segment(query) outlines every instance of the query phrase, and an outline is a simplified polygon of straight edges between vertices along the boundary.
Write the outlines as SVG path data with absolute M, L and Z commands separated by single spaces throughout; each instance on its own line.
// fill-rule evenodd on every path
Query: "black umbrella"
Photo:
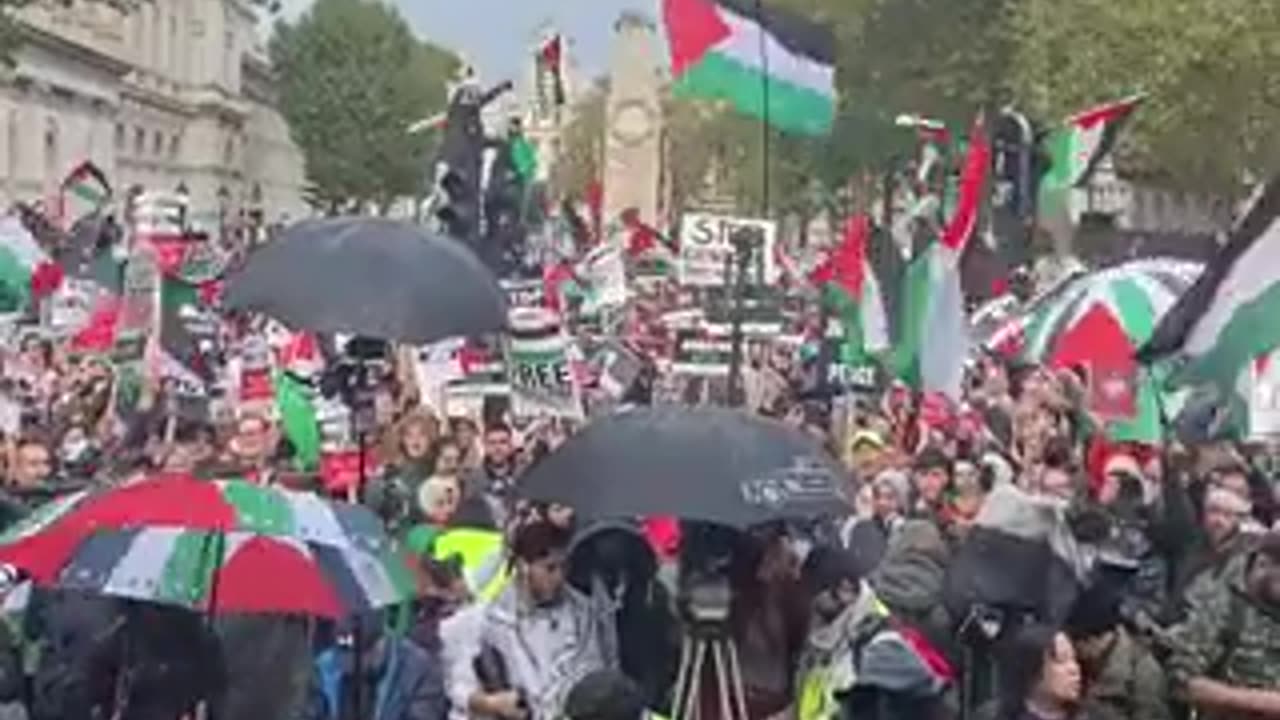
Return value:
M 375 339 L 421 343 L 500 330 L 506 325 L 505 295 L 488 269 L 463 245 L 410 224 L 380 218 L 344 217 L 303 221 L 288 228 L 280 238 L 254 251 L 243 268 L 230 278 L 224 295 L 227 308 L 261 312 L 296 329 L 325 333 L 347 333 Z
M 781 518 L 806 517 L 848 510 L 841 495 L 843 472 L 813 439 L 783 424 L 734 410 L 713 408 L 646 408 L 626 411 L 595 421 L 533 467 L 520 479 L 521 493 L 533 499 L 566 503 L 587 518 L 669 515 L 741 527 Z

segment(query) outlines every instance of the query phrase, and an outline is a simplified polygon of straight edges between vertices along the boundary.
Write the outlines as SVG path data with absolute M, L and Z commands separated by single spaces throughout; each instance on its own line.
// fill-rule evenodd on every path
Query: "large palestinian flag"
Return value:
M 792 14 L 782 12 L 752 0 L 663 0 L 663 13 L 670 46 L 674 90 L 677 95 L 729 101 L 738 111 L 763 119 L 780 130 L 816 136 L 830 131 L 835 113 L 835 39 L 828 29 Z
M 905 272 L 899 311 L 901 318 L 893 361 L 896 376 L 917 390 L 941 393 L 958 400 L 961 395 L 965 358 L 969 345 L 967 321 L 961 284 L 960 261 L 977 227 L 981 201 L 986 185 L 991 153 L 983 120 L 980 116 L 974 123 L 960 176 L 958 199 L 941 235 L 910 263 Z
M 1231 389 L 1254 360 L 1280 346 L 1280 324 L 1274 320 L 1280 310 L 1280 177 L 1274 176 L 1231 234 L 1227 244 L 1193 285 L 1163 317 L 1140 354 L 1141 359 L 1148 361 L 1179 353 L 1186 361 L 1174 378 L 1188 385 L 1214 385 L 1221 389 Z
M 831 251 L 827 258 L 810 274 L 810 280 L 822 290 L 827 306 L 840 321 L 844 330 L 842 354 L 849 364 L 869 362 L 873 357 L 889 349 L 890 343 L 888 320 L 879 282 L 867 254 L 871 236 L 869 219 L 864 214 L 849 219 L 842 243 Z

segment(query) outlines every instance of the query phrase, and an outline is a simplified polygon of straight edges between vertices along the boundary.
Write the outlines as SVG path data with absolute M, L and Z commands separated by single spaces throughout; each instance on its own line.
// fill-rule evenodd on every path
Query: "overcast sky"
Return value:
M 584 73 L 592 77 L 606 69 L 612 24 L 622 10 L 639 10 L 658 20 L 660 0 L 392 0 L 421 37 L 454 51 L 476 67 L 487 81 L 522 78 L 522 64 L 541 27 L 551 22 L 569 39 L 571 56 Z M 284 0 L 285 12 L 293 17 L 310 4 L 311 0 Z

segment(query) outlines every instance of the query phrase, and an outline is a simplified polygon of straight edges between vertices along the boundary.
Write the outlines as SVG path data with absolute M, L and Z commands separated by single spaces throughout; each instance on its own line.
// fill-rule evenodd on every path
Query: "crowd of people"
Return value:
M 1268 449 L 1221 439 L 1193 446 L 1113 444 L 1087 408 L 1080 375 L 984 357 L 974 364 L 963 410 L 925 414 L 902 387 L 837 403 L 812 387 L 814 374 L 798 353 L 753 353 L 745 371 L 750 409 L 819 436 L 848 469 L 847 515 L 768 524 L 727 538 L 732 607 L 725 630 L 735 640 L 748 716 L 773 720 L 848 717 L 1142 718 L 1280 716 L 1280 539 L 1271 529 L 1276 508 Z M 574 431 L 569 422 L 541 421 L 514 427 L 500 415 L 443 417 L 421 399 L 403 373 L 387 371 L 373 391 L 378 418 L 376 463 L 359 497 L 409 549 L 419 585 L 411 605 L 334 624 L 299 618 L 220 618 L 213 628 L 184 611 L 39 589 L 5 627 L 0 691 L 14 712 L 33 718 L 182 717 L 202 703 L 216 717 L 414 720 L 451 718 L 634 718 L 647 711 L 670 712 L 687 619 L 681 609 L 683 574 L 673 569 L 715 532 L 671 517 L 621 518 L 614 524 L 579 526 L 570 507 L 529 502 L 521 497 L 520 475 Z M 163 387 L 125 422 L 111 413 L 111 364 L 69 355 L 57 343 L 28 333 L 5 359 L 7 447 L 3 506 L 10 524 L 58 493 L 164 471 L 309 487 L 291 470 L 290 450 L 271 414 L 245 413 L 218 421 L 163 412 Z M 975 613 L 959 614 L 947 597 L 951 564 L 990 497 L 1009 488 L 1060 506 L 1078 540 L 1110 559 L 1061 614 L 1004 616 L 974 641 Z M 929 663 L 937 682 L 870 683 L 878 634 L 896 628 Z M 493 535 L 500 558 L 496 572 L 477 580 L 474 562 L 441 549 L 458 528 Z M 701 712 L 723 715 L 708 675 Z M 647 402 L 654 374 L 650 369 L 627 398 Z

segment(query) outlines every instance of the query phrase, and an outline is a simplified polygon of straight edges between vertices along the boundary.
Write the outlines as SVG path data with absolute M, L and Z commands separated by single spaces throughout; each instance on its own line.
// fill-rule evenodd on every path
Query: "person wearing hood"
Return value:
M 903 512 L 910 494 L 910 481 L 906 474 L 896 470 L 886 470 L 877 475 L 871 487 L 871 516 L 865 518 L 851 517 L 841 529 L 840 544 L 851 553 L 861 576 L 869 574 L 880 564 L 893 534 L 903 523 Z
M 862 580 L 855 557 L 847 551 L 823 547 L 812 550 L 806 558 L 802 570 L 802 577 L 811 597 L 811 617 L 808 633 L 797 663 L 796 692 L 792 715 L 798 720 L 828 720 L 839 716 L 841 709 L 839 696 L 852 688 L 856 677 L 855 641 L 871 626 L 877 625 L 888 613 L 868 584 Z

